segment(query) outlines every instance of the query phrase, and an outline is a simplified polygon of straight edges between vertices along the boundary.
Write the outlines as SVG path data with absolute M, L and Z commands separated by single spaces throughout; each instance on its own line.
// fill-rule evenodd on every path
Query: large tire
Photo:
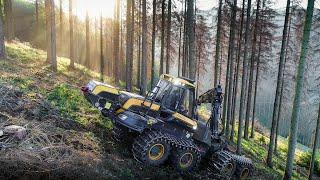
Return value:
M 137 137 L 134 141 L 132 148 L 133 155 L 135 159 L 143 163 L 150 165 L 157 166 L 162 164 L 167 160 L 170 153 L 171 148 L 169 143 L 161 132 L 155 131 L 149 131 Z
M 235 177 L 240 180 L 245 180 L 250 178 L 250 176 L 252 176 L 254 169 L 254 168 L 253 164 L 251 160 L 243 156 L 239 156 L 239 155 L 232 154 L 232 158 L 236 165 Z
M 208 169 L 216 178 L 221 179 L 231 179 L 236 169 L 236 165 L 232 158 L 231 154 L 228 152 L 223 150 L 221 151 L 215 152 L 211 157 L 209 162 L 209 166 Z
M 184 147 L 175 149 L 172 154 L 171 159 L 173 165 L 177 171 L 183 174 L 183 173 L 187 173 L 190 172 L 195 169 L 198 165 L 201 157 L 199 152 L 195 149 L 193 148 L 189 148 Z

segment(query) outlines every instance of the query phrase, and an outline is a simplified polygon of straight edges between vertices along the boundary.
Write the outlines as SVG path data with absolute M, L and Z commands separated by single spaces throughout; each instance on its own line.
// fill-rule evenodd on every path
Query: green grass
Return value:
M 264 172 L 262 173 L 266 174 L 272 178 L 270 179 L 282 179 L 282 177 L 284 173 L 286 164 L 285 165 L 287 154 L 287 140 L 283 138 L 279 138 L 278 143 L 278 153 L 273 155 L 273 168 L 268 168 L 265 163 L 265 162 L 267 155 L 269 139 L 267 136 L 262 134 L 258 132 L 255 132 L 254 138 L 248 140 L 242 139 L 242 149 L 246 154 L 250 155 L 253 160 L 254 158 L 255 164 L 255 168 L 260 172 Z M 298 159 L 303 159 L 305 158 L 300 155 L 304 153 L 302 150 L 297 148 L 296 150 L 296 154 L 295 163 L 299 165 L 297 162 Z M 307 177 L 305 177 L 295 171 L 294 171 L 293 175 L 293 179 L 307 179 Z M 237 135 L 236 135 L 233 142 L 236 143 L 237 141 Z M 237 131 L 234 133 L 237 134 Z
M 61 114 L 66 117 L 70 117 L 77 122 L 86 127 L 88 127 L 94 124 L 109 130 L 112 129 L 112 124 L 110 120 L 101 116 L 97 109 L 95 108 L 86 100 L 78 87 L 74 86 L 67 82 L 63 81 L 59 82 L 58 77 L 56 80 L 52 78 L 60 75 L 64 76 L 67 80 L 71 79 L 71 83 L 82 84 L 87 82 L 83 82 L 78 78 L 78 74 L 74 74 L 75 71 L 80 72 L 85 77 L 95 78 L 99 77 L 98 73 L 89 70 L 83 66 L 78 64 L 75 65 L 76 70 L 71 72 L 68 68 L 70 59 L 58 57 L 58 74 L 51 76 L 50 66 L 44 64 L 46 57 L 45 52 L 31 48 L 29 44 L 19 43 L 11 43 L 6 45 L 7 54 L 9 58 L 7 61 L 14 59 L 21 62 L 20 66 L 29 66 L 30 75 L 20 74 L 16 74 L 6 77 L 1 77 L 0 82 L 6 82 L 19 89 L 27 94 L 40 93 L 52 105 L 60 110 Z M 7 62 L 0 61 L 1 65 L 6 66 L 2 68 L 14 67 Z M 40 75 L 40 81 L 35 79 L 37 70 L 44 73 Z M 52 83 L 53 87 L 46 87 L 45 85 Z

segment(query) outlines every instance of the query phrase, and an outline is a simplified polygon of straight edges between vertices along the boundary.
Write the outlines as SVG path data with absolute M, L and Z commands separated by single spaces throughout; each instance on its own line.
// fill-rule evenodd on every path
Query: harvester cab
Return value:
M 160 78 L 156 86 L 144 97 L 140 95 L 121 90 L 113 86 L 95 81 L 90 81 L 82 90 L 86 99 L 93 105 L 100 110 L 103 115 L 111 119 L 113 123 L 113 131 L 114 139 L 121 143 L 133 137 L 131 144 L 134 158 L 140 162 L 150 165 L 160 165 L 171 158 L 172 165 L 181 173 L 192 171 L 204 159 L 208 160 L 208 169 L 223 179 L 229 178 L 233 175 L 244 178 L 250 175 L 253 167 L 250 159 L 235 155 L 228 150 L 226 142 L 219 132 L 219 126 L 220 112 L 223 95 L 221 85 L 208 91 L 196 99 L 195 94 L 196 87 L 193 80 L 164 74 Z M 196 111 L 198 105 L 204 103 L 211 103 L 211 115 L 209 119 L 198 118 Z
M 190 118 L 194 117 L 194 110 L 195 106 L 193 106 L 195 101 L 194 95 L 195 87 L 192 81 L 188 79 L 184 78 L 176 78 L 165 74 L 161 76 L 159 81 L 152 91 L 148 93 L 143 104 L 144 106 L 146 101 L 159 104 L 161 108 L 162 112 L 177 112 L 181 114 Z M 186 108 L 191 104 L 192 105 L 190 108 Z M 193 102 L 188 104 L 189 101 Z

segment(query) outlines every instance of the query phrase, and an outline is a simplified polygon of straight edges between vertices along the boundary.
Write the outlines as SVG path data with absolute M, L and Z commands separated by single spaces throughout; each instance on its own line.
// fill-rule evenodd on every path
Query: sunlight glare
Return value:
M 86 11 L 88 11 L 90 17 L 92 18 L 99 17 L 102 12 L 102 17 L 113 18 L 114 14 L 115 2 L 115 0 L 76 0 L 74 1 L 75 11 L 76 15 L 82 20 L 85 20 L 86 15 Z

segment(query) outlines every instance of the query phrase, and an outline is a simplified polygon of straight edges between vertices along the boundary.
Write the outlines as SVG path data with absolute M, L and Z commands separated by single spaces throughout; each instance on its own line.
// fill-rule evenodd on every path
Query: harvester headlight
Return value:
M 195 130 L 197 129 L 197 124 L 193 126 L 192 129 Z
M 127 115 L 121 114 L 117 116 L 122 120 L 125 120 L 129 117 L 125 116 Z

